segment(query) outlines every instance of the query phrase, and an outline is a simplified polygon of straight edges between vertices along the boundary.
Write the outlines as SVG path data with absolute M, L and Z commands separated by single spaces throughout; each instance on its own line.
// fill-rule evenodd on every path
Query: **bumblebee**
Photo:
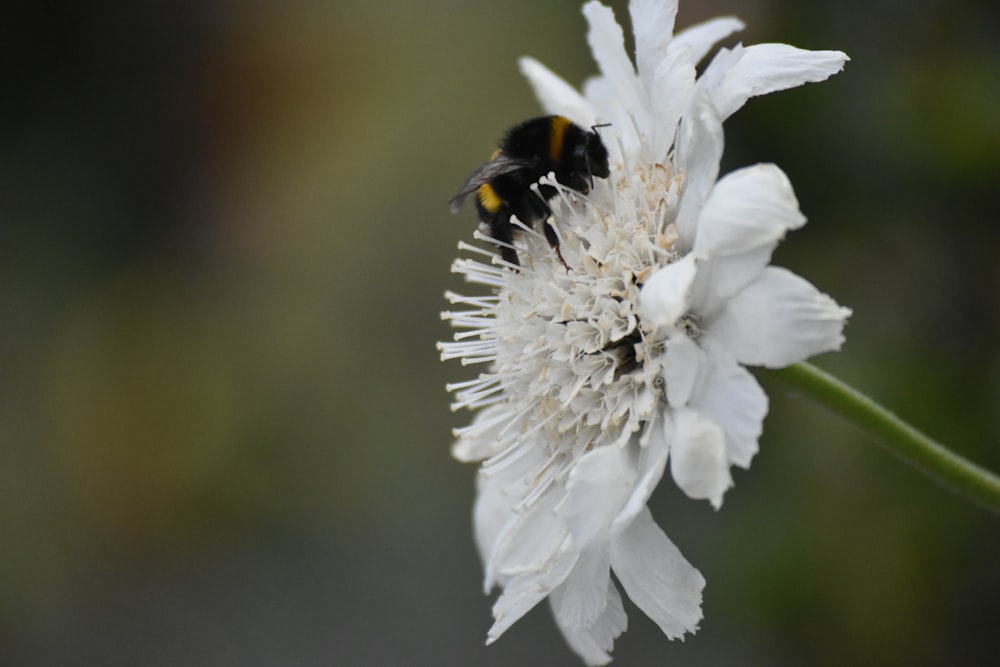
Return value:
M 538 184 L 540 179 L 552 172 L 557 183 L 586 195 L 593 185 L 593 177 L 607 178 L 609 173 L 608 153 L 594 126 L 589 132 L 559 114 L 529 119 L 508 130 L 491 158 L 472 173 L 465 184 L 450 202 L 452 212 L 457 212 L 466 196 L 474 193 L 480 221 L 489 228 L 490 236 L 497 241 L 503 260 L 519 267 L 518 253 L 511 247 L 516 226 L 510 222 L 512 214 L 529 227 L 542 221 L 546 238 L 564 266 L 569 267 L 562 256 L 548 203 L 557 193 L 557 188 L 550 184 Z

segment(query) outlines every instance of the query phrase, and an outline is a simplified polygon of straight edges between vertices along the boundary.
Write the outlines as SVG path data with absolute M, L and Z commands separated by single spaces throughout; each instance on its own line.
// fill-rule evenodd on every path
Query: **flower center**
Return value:
M 563 436 L 571 432 L 581 435 L 581 446 L 634 432 L 652 414 L 663 395 L 657 380 L 663 341 L 653 338 L 638 316 L 639 293 L 644 280 L 657 268 L 676 260 L 674 219 L 680 181 L 667 166 L 655 165 L 626 174 L 620 165 L 588 197 L 565 191 L 553 201 L 553 216 L 571 272 L 560 266 L 542 235 L 525 232 L 522 271 L 508 273 L 496 307 L 496 372 L 510 401 L 530 424 L 548 419 Z M 607 431 L 604 438 L 595 429 Z M 692 319 L 691 330 L 698 330 Z

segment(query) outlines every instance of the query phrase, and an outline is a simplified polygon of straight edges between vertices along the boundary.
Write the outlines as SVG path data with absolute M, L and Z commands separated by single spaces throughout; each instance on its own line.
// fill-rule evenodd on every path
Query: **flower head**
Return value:
M 456 260 L 453 270 L 489 290 L 484 296 L 446 295 L 459 308 L 442 314 L 459 330 L 453 342 L 441 343 L 442 358 L 489 365 L 476 379 L 452 385 L 453 407 L 477 410 L 471 425 L 457 430 L 453 454 L 462 461 L 482 461 L 475 512 L 476 540 L 486 569 L 485 590 L 501 585 L 490 642 L 546 596 L 565 639 L 589 664 L 603 664 L 627 621 L 612 571 L 629 597 L 672 639 L 697 629 L 704 580 L 652 519 L 646 503 L 669 465 L 672 478 L 687 495 L 721 506 L 733 465 L 748 467 L 757 449 L 768 399 L 744 365 L 780 367 L 841 346 L 848 311 L 792 272 L 769 265 L 772 252 L 787 231 L 805 224 L 787 177 L 774 165 L 754 165 L 717 178 L 723 145 L 722 122 L 751 97 L 825 79 L 843 68 L 845 54 L 768 44 L 720 50 L 697 78 L 695 67 L 718 41 L 743 26 L 736 18 L 719 18 L 673 35 L 676 1 L 633 0 L 630 6 L 636 46 L 635 64 L 626 55 L 622 31 L 609 8 L 593 1 L 584 6 L 590 45 L 602 74 L 586 82 L 582 94 L 533 59 L 520 64 L 547 112 L 561 114 L 584 127 L 610 122 L 601 132 L 610 155 L 611 174 L 585 195 L 546 180 L 560 192 L 550 204 L 568 272 L 540 233 L 527 228 L 518 236 L 519 272 L 492 261 L 492 252 L 461 244 L 474 257 Z

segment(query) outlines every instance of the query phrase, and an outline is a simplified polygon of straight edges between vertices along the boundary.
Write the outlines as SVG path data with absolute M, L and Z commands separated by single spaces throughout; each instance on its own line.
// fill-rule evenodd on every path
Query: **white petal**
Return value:
M 679 487 L 692 499 L 708 499 L 716 509 L 720 508 L 724 493 L 732 485 L 724 433 L 721 427 L 703 415 L 689 408 L 675 409 L 675 429 L 670 458 L 672 475 Z
M 753 282 L 731 299 L 710 324 L 706 335 L 713 344 L 719 344 L 732 353 L 740 363 L 777 368 L 801 361 L 813 355 L 828 351 L 838 350 L 844 341 L 843 326 L 851 311 L 838 305 L 828 296 L 820 292 L 806 280 L 783 268 L 767 267 Z
M 849 57 L 838 51 L 809 51 L 783 44 L 758 44 L 745 48 L 739 45 L 731 51 L 722 48 L 699 79 L 699 86 L 706 90 L 722 119 L 726 119 L 745 104 L 749 98 L 798 86 L 808 82 L 819 82 L 842 70 Z
M 509 576 L 539 569 L 553 559 L 566 540 L 567 533 L 562 521 L 556 514 L 555 506 L 564 496 L 554 488 L 545 493 L 532 504 L 530 508 L 517 515 L 517 519 L 502 531 L 498 538 L 492 557 L 492 564 L 498 573 Z
M 590 628 L 581 628 L 573 629 L 557 624 L 566 642 L 583 660 L 587 665 L 598 666 L 608 664 L 613 660 L 609 652 L 613 646 L 614 639 L 622 633 L 627 626 L 627 618 L 623 608 L 621 612 L 623 621 L 609 613 L 602 617 Z M 613 592 L 618 595 L 617 591 Z
M 554 588 L 562 583 L 570 573 L 578 557 L 576 553 L 568 553 L 563 555 L 544 570 L 529 573 L 512 578 L 492 608 L 495 622 L 487 634 L 487 645 L 491 644 L 502 635 L 505 631 L 538 603 L 550 594 Z
M 609 446 L 594 449 L 581 457 L 572 470 L 567 487 L 567 493 L 559 509 L 559 513 L 570 533 L 574 549 L 585 549 L 595 541 L 606 539 L 610 525 L 631 493 L 637 477 L 633 448 Z
M 672 418 L 669 411 L 665 411 L 647 424 L 646 429 L 650 432 L 643 435 L 648 441 L 640 450 L 637 466 L 639 477 L 635 483 L 631 494 L 619 513 L 612 522 L 611 529 L 613 533 L 621 530 L 630 523 L 639 512 L 644 508 L 663 475 L 669 453 L 669 436 L 673 429 Z
M 674 407 L 681 407 L 687 404 L 693 392 L 700 370 L 704 354 L 693 340 L 685 334 L 679 334 L 671 337 L 667 342 L 662 374 L 666 385 L 666 392 L 669 404 Z
M 647 116 L 647 98 L 639 82 L 632 64 L 625 50 L 623 32 L 615 19 L 613 11 L 595 0 L 584 5 L 583 12 L 589 24 L 588 41 L 595 59 L 603 76 L 603 81 L 612 89 L 618 105 L 634 117 L 634 124 L 641 129 L 652 127 Z M 614 118 L 611 122 L 624 123 L 625 118 Z
M 699 89 L 694 92 L 692 103 L 679 123 L 675 161 L 676 170 L 684 175 L 684 188 L 680 198 L 676 223 L 680 237 L 679 250 L 683 251 L 691 248 L 693 244 L 700 210 L 717 178 L 724 145 L 724 138 L 721 119 L 710 99 Z
M 632 161 L 641 159 L 644 143 L 637 133 L 636 125 L 622 98 L 605 77 L 590 77 L 583 85 L 584 94 L 589 103 L 598 111 L 600 121 L 610 123 L 610 127 L 601 129 L 601 136 L 609 154 L 609 161 L 613 164 L 620 161 L 625 157 Z M 624 148 L 626 156 L 622 156 L 619 141 Z
M 690 311 L 702 317 L 703 321 L 710 321 L 728 301 L 757 277 L 770 262 L 773 246 L 763 246 L 756 249 L 736 255 L 714 257 L 707 259 L 699 259 L 697 276 L 691 289 L 690 304 Z
M 692 309 L 705 317 L 713 315 L 720 305 L 758 276 L 770 261 L 774 248 L 787 231 L 801 227 L 806 219 L 801 213 L 791 185 L 786 176 L 776 165 L 759 164 L 734 171 L 721 178 L 709 194 L 698 220 L 694 251 L 701 261 L 691 300 Z
M 677 34 L 672 42 L 674 46 L 682 44 L 690 46 L 692 60 L 696 64 L 704 58 L 715 44 L 729 35 L 743 29 L 746 25 L 736 17 L 719 17 L 690 27 Z
M 479 411 L 474 417 L 468 429 L 473 431 L 459 438 L 452 447 L 452 455 L 461 462 L 476 462 L 495 456 L 505 447 L 509 446 L 509 442 L 500 438 L 500 431 L 510 421 L 511 415 L 509 406 L 505 404 L 498 404 Z
M 503 584 L 507 577 L 499 577 L 493 562 L 493 557 L 499 536 L 510 530 L 518 516 L 513 514 L 509 505 L 499 494 L 491 493 L 484 493 L 480 491 L 475 503 L 473 515 L 474 521 L 474 533 L 477 548 L 484 567 L 484 592 L 489 593 L 497 583 Z
M 676 137 L 678 124 L 683 113 L 691 106 L 696 86 L 695 81 L 696 73 L 689 46 L 671 44 L 667 50 L 666 55 L 655 67 L 648 86 L 651 108 L 655 118 L 655 130 L 646 156 L 650 161 L 662 163 L 666 161 L 668 152 Z
M 451 449 L 452 456 L 457 460 L 464 463 L 477 462 L 490 457 L 496 453 L 490 442 L 481 438 L 476 438 L 464 437 L 457 440 L 453 445 Z
M 633 0 L 628 4 L 635 39 L 636 61 L 638 72 L 643 84 L 649 88 L 653 74 L 659 65 L 666 58 L 667 50 L 672 38 L 677 9 L 677 0 Z
M 597 620 L 604 611 L 608 602 L 608 592 L 611 584 L 610 571 L 610 552 L 607 544 L 582 552 L 572 571 L 563 583 L 552 592 L 550 601 L 555 619 L 561 626 L 574 629 L 589 627 Z
M 640 294 L 639 312 L 642 319 L 655 328 L 672 326 L 689 310 L 690 293 L 696 274 L 695 257 L 690 254 L 677 261 L 665 266 L 653 274 L 642 287 Z
M 636 519 L 611 545 L 611 562 L 613 570 L 632 601 L 658 625 L 667 637 L 673 639 L 695 630 L 702 617 L 701 604 L 705 581 L 701 574 L 685 559 L 663 531 L 657 526 L 646 508 Z
M 609 553 L 606 547 L 603 551 L 602 569 L 582 569 L 579 562 L 564 583 L 551 593 L 550 602 L 556 622 L 568 644 L 590 665 L 605 665 L 612 659 L 608 653 L 612 648 L 614 640 L 627 628 L 627 617 L 618 591 L 610 577 Z M 569 590 L 576 586 L 593 588 L 592 594 L 600 593 L 601 609 L 592 618 L 588 618 L 591 614 L 579 614 L 592 601 L 579 599 L 580 592 Z M 590 606 L 591 612 L 596 611 L 596 606 Z M 584 576 L 591 577 L 590 581 L 584 580 Z M 598 589 L 603 585 L 603 592 Z
M 598 113 L 582 95 L 563 79 L 535 59 L 523 56 L 519 61 L 521 72 L 529 81 L 544 110 L 551 114 L 559 114 L 584 127 L 590 127 L 597 119 Z
M 529 443 L 501 466 L 495 467 L 488 472 L 480 472 L 477 478 L 477 495 L 473 514 L 475 538 L 485 569 L 484 589 L 488 593 L 497 582 L 503 583 L 507 579 L 497 573 L 495 556 L 499 545 L 504 536 L 516 530 L 522 518 L 514 509 L 532 489 L 524 480 L 534 478 L 540 468 L 546 464 L 544 448 L 533 446 Z
M 621 28 L 615 19 L 613 11 L 595 0 L 584 5 L 583 12 L 589 24 L 588 39 L 594 58 L 603 76 L 619 88 L 619 92 L 623 93 L 630 101 L 638 102 L 638 84 L 634 68 L 624 48 L 624 36 Z
M 720 179 L 711 190 L 701 211 L 694 250 L 701 257 L 741 254 L 762 247 L 774 247 L 787 231 L 801 227 L 807 221 L 800 211 L 792 186 L 783 171 L 774 164 L 758 164 L 731 172 Z
M 566 628 L 556 623 L 566 642 L 575 653 L 589 666 L 601 666 L 609 664 L 613 659 L 607 649 L 602 648 L 602 644 L 594 632 L 588 629 L 574 629 Z
M 607 665 L 612 659 L 608 652 L 613 648 L 614 639 L 618 637 L 627 627 L 627 618 L 618 593 L 612 584 L 611 592 L 619 601 L 616 609 L 619 613 L 615 616 L 610 606 L 604 615 L 595 622 L 590 628 L 582 629 L 571 629 L 558 625 L 567 643 L 588 665 Z
M 724 433 L 729 462 L 747 468 L 758 449 L 758 440 L 763 430 L 763 420 L 768 411 L 768 397 L 751 373 L 737 363 L 727 351 L 711 349 L 707 355 L 707 361 L 704 365 L 698 388 L 690 403 L 691 407 L 721 427 Z

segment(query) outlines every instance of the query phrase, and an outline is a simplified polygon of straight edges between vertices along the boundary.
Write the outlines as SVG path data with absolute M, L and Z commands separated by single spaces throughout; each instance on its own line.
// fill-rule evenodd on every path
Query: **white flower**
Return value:
M 471 424 L 456 431 L 455 457 L 482 462 L 475 513 L 476 540 L 486 569 L 485 590 L 501 586 L 490 643 L 546 596 L 567 642 L 589 664 L 603 664 L 627 621 L 612 571 L 629 597 L 673 639 L 697 629 L 704 580 L 655 523 L 645 505 L 669 463 L 673 480 L 690 496 L 720 506 L 734 465 L 748 467 L 757 449 L 768 399 L 744 365 L 780 367 L 841 346 L 847 311 L 795 274 L 769 265 L 771 253 L 787 231 L 805 224 L 787 177 L 774 165 L 755 165 L 717 178 L 723 145 L 722 121 L 755 96 L 825 79 L 843 68 L 845 54 L 768 44 L 720 50 L 698 78 L 694 69 L 716 42 L 743 27 L 736 18 L 719 18 L 673 35 L 676 1 L 633 0 L 630 7 L 636 42 L 636 66 L 625 53 L 623 35 L 609 8 L 588 2 L 589 41 L 602 75 L 585 82 L 583 95 L 533 59 L 520 63 L 547 112 L 561 114 L 585 127 L 608 121 L 600 133 L 611 156 L 611 178 L 598 180 L 587 197 L 563 188 L 551 206 L 568 272 L 540 233 L 525 229 L 518 238 L 519 273 L 489 261 L 493 252 L 461 244 L 484 259 L 456 259 L 453 269 L 491 292 L 480 296 L 446 295 L 459 309 L 442 314 L 459 330 L 453 342 L 440 344 L 442 358 L 490 365 L 476 379 L 449 386 L 457 408 L 479 410 Z

